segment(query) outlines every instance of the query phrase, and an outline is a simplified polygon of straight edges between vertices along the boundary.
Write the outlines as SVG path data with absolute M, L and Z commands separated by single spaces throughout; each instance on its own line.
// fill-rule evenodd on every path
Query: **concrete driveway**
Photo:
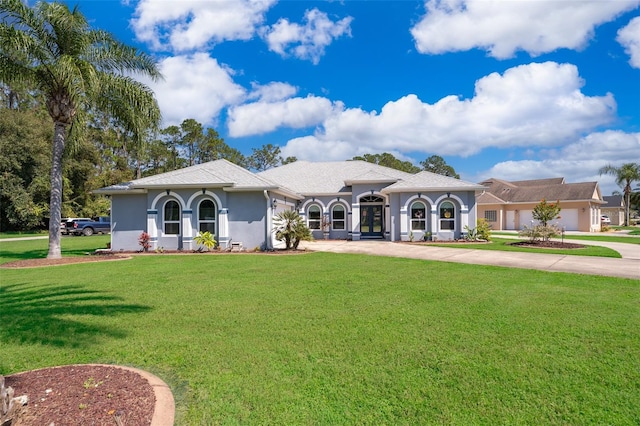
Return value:
M 557 272 L 566 272 L 636 279 L 640 281 L 640 259 L 638 255 L 639 245 L 616 243 L 606 243 L 632 247 L 625 247 L 631 257 L 616 258 L 513 252 L 439 247 L 376 240 L 365 241 L 318 240 L 310 242 L 303 242 L 300 247 L 311 250 L 338 253 L 353 253 L 441 261 L 470 264 L 489 265 Z M 581 244 L 592 243 L 580 240 Z

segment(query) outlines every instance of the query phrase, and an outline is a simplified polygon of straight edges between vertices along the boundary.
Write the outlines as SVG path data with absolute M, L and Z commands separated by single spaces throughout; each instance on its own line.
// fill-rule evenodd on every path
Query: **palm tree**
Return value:
M 275 235 L 277 240 L 286 242 L 285 243 L 286 250 L 297 249 L 300 242 L 304 240 L 309 241 L 313 239 L 311 232 L 297 211 L 289 210 L 280 212 L 276 215 L 273 222 Z
M 148 76 L 154 80 L 162 78 L 156 63 L 151 57 L 117 41 L 107 32 L 91 29 L 86 19 L 75 6 L 72 11 L 63 3 L 39 1 L 32 9 L 21 0 L 0 0 L 0 82 L 10 85 L 23 84 L 44 95 L 47 109 L 54 123 L 52 157 L 48 258 L 61 258 L 59 230 L 61 214 L 62 190 L 62 163 L 67 137 L 70 143 L 81 139 L 88 111 L 101 111 L 107 113 L 140 141 L 145 130 L 160 122 L 160 112 L 153 93 L 147 86 L 133 79 L 130 75 L 137 74 Z
M 640 181 L 640 163 L 625 163 L 619 167 L 615 167 L 611 165 L 604 166 L 599 171 L 600 175 L 605 174 L 611 175 L 615 177 L 616 183 L 618 185 L 622 188 L 625 202 L 625 225 L 629 225 L 630 221 L 630 208 L 632 188 L 632 183 L 636 181 Z

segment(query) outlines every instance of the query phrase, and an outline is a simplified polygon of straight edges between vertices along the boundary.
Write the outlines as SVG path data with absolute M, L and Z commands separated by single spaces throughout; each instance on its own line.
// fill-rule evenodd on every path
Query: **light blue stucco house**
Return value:
M 111 196 L 112 250 L 140 250 L 138 239 L 143 231 L 151 235 L 151 249 L 162 247 L 167 250 L 191 250 L 197 248 L 193 240 L 200 230 L 213 232 L 221 248 L 237 247 L 268 249 L 277 248 L 282 244 L 274 239 L 273 217 L 284 210 L 298 210 L 316 238 L 347 239 L 378 239 L 392 241 L 420 240 L 427 234 L 443 240 L 460 238 L 466 226 L 476 227 L 476 193 L 483 190 L 484 186 L 428 172 L 412 174 L 362 161 L 324 162 L 299 161 L 258 173 L 253 173 L 225 160 L 217 160 L 104 188 L 94 192 Z

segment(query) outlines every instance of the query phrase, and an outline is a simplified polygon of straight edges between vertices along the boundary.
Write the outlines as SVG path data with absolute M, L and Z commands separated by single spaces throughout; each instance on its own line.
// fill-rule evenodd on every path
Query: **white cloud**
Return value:
M 616 40 L 625 48 L 625 52 L 630 55 L 630 65 L 635 68 L 640 68 L 640 17 L 636 17 L 630 21 L 628 25 L 618 31 L 618 34 Z
M 498 163 L 488 170 L 484 171 L 473 177 L 474 181 L 480 181 L 489 177 L 494 177 L 509 180 L 522 180 L 564 176 L 567 182 L 584 182 L 595 181 L 599 182 L 603 195 L 610 195 L 612 191 L 620 189 L 615 183 L 613 177 L 605 175 L 600 176 L 598 172 L 600 168 L 608 164 L 616 166 L 629 162 L 629 159 L 637 158 L 640 147 L 640 133 L 625 133 L 621 131 L 605 131 L 591 134 L 559 150 L 543 152 L 542 159 L 538 160 L 509 161 Z
M 199 1 L 195 0 L 168 1 L 164 0 L 141 0 L 136 8 L 135 17 L 131 22 L 137 37 L 140 41 L 148 43 L 155 50 L 168 49 L 174 51 L 184 51 L 196 49 L 207 46 L 210 42 L 216 43 L 226 40 L 248 40 L 255 34 L 256 28 L 263 23 L 265 14 L 276 0 Z
M 473 99 L 461 99 L 455 96 L 448 96 L 433 104 L 424 103 L 415 95 L 411 94 L 386 104 L 379 113 L 356 109 L 335 109 L 313 136 L 315 144 L 325 143 L 327 148 L 314 151 L 318 160 L 334 154 L 329 149 L 334 143 L 347 144 L 351 147 L 350 156 L 359 151 L 377 152 L 390 151 L 434 153 L 440 155 L 470 156 L 488 147 L 504 148 L 517 147 L 554 147 L 575 140 L 587 132 L 613 120 L 617 106 L 612 95 L 598 96 L 586 96 L 580 91 L 583 82 L 575 65 L 546 62 L 519 66 L 508 70 L 503 74 L 493 73 L 477 81 Z M 302 159 L 311 159 L 299 141 L 292 141 L 288 155 L 295 155 Z M 309 144 L 310 137 L 303 140 Z
M 267 133 L 280 127 L 303 128 L 314 126 L 326 119 L 334 110 L 334 106 L 328 99 L 314 96 L 303 98 L 298 97 L 274 102 L 257 102 L 230 108 L 228 115 L 228 126 L 230 136 L 237 137 Z
M 252 83 L 252 91 L 247 98 L 251 99 L 258 99 L 265 102 L 271 102 L 283 100 L 294 96 L 298 90 L 296 87 L 284 82 L 272 82 L 263 86 L 256 83 Z
M 561 48 L 582 49 L 593 36 L 594 28 L 639 5 L 640 0 L 588 1 L 557 0 L 553 1 L 505 1 L 489 0 L 485 1 L 463 0 L 426 0 L 425 5 L 427 13 L 411 30 L 419 52 L 431 54 L 438 54 L 454 51 L 464 51 L 476 48 L 487 50 L 491 56 L 502 59 L 513 56 L 517 50 L 523 50 L 534 56 Z
M 215 122 L 221 109 L 229 105 L 241 101 L 245 94 L 244 89 L 232 81 L 231 71 L 223 67 L 214 59 L 203 52 L 188 56 L 178 56 L 166 58 L 160 62 L 159 67 L 166 79 L 157 82 L 145 81 L 145 83 L 155 91 L 160 108 L 163 114 L 163 126 L 181 123 L 185 118 L 192 118 L 204 124 L 210 124 Z
M 335 39 L 344 35 L 351 35 L 350 24 L 353 18 L 347 17 L 335 22 L 331 21 L 327 14 L 315 8 L 306 11 L 304 16 L 305 24 L 290 23 L 288 19 L 282 18 L 271 27 L 263 29 L 263 36 L 268 44 L 270 50 L 283 56 L 292 55 L 300 59 L 311 60 L 314 64 L 318 63 L 326 48 Z

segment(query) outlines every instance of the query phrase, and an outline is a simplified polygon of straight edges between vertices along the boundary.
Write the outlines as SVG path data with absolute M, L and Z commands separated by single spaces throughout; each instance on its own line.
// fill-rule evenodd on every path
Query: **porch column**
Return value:
M 147 228 L 146 232 L 150 235 L 150 250 L 154 250 L 157 246 L 158 238 L 158 227 L 157 223 L 158 215 L 158 210 L 147 209 Z
M 470 219 L 469 213 L 468 206 L 464 205 L 460 207 L 460 215 L 461 223 L 460 228 L 458 231 L 458 235 L 462 235 L 462 233 L 466 232 L 465 229 L 465 225 L 472 229 L 476 227 L 475 219 L 473 222 L 475 223 L 469 223 L 469 219 Z
M 400 240 L 403 241 L 408 241 L 409 239 L 408 220 L 407 211 L 407 207 L 408 206 L 404 205 L 400 207 Z
M 221 208 L 218 212 L 218 231 L 217 240 L 220 247 L 224 248 L 228 248 L 230 239 L 229 233 L 228 212 L 228 208 Z
M 360 240 L 361 233 L 360 232 L 360 208 L 359 203 L 352 203 L 352 224 L 351 228 L 352 234 L 352 241 L 356 241 Z
M 192 221 L 193 211 L 186 209 L 182 211 L 182 222 L 181 226 L 182 232 L 181 238 L 182 240 L 182 244 L 179 243 L 179 248 L 190 250 L 192 249 L 193 232 Z
M 386 240 L 390 240 L 391 235 L 390 231 L 391 227 L 391 225 L 390 205 L 385 203 L 384 209 L 384 216 L 385 214 L 384 220 L 385 224 L 384 231 L 384 237 Z

